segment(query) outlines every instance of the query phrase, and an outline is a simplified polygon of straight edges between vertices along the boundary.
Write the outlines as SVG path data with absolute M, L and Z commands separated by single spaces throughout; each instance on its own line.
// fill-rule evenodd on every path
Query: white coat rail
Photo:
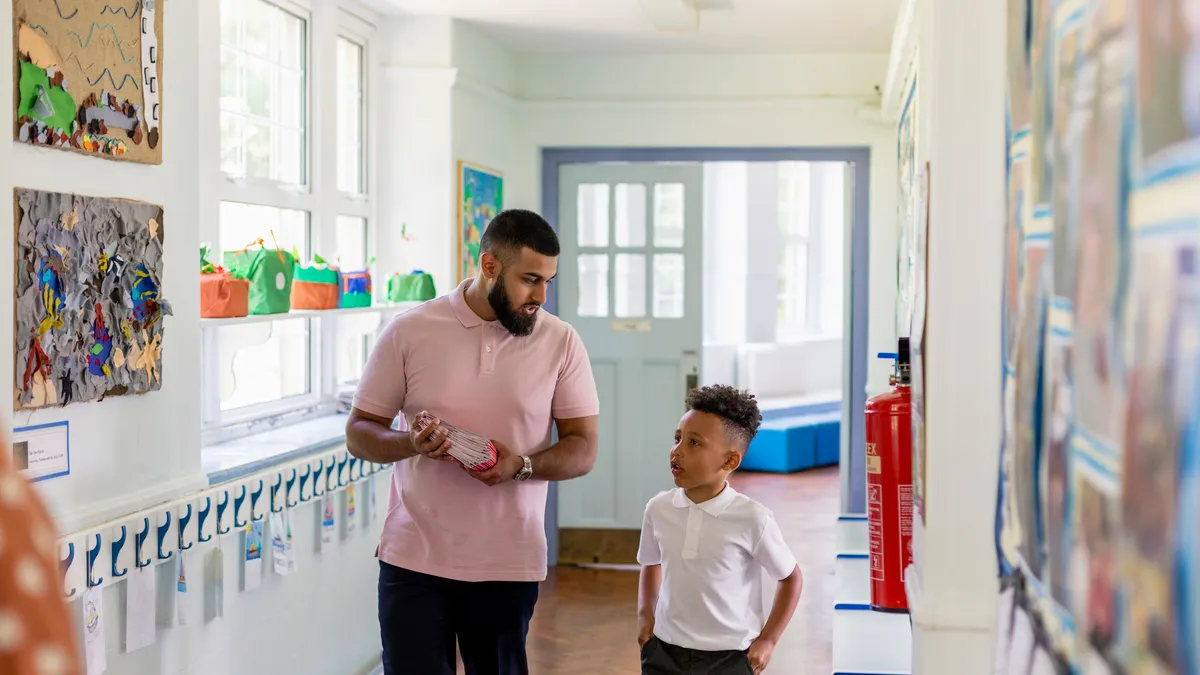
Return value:
M 837 528 L 836 588 L 833 629 L 833 675 L 910 675 L 912 667 L 912 635 L 909 615 L 870 611 L 870 569 L 868 524 L 865 516 L 847 515 L 838 518 Z
M 190 550 L 198 544 L 205 544 L 218 537 L 238 532 L 250 523 L 264 520 L 269 514 L 300 505 L 366 480 L 389 466 L 362 461 L 351 456 L 344 447 L 338 450 L 323 452 L 136 512 L 62 537 L 59 543 L 63 588 L 66 599 L 71 600 L 88 588 L 100 588 L 122 580 L 131 569 L 156 565 L 173 559 L 177 552 Z

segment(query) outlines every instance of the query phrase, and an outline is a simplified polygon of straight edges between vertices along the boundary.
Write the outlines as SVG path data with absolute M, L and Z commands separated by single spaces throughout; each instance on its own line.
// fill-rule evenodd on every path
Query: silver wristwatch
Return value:
M 527 480 L 532 476 L 533 472 L 531 460 L 529 456 L 522 456 L 523 464 L 522 469 L 518 472 L 514 478 L 514 480 L 519 482 Z

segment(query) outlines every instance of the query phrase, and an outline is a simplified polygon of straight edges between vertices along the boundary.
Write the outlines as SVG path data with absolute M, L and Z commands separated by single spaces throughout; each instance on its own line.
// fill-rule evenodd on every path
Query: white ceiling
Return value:
M 386 13 L 447 16 L 471 22 L 513 52 L 522 53 L 888 53 L 900 0 L 372 0 L 370 4 Z M 669 12 L 685 10 L 686 3 L 700 6 L 698 31 L 687 33 L 666 33 L 658 31 L 642 3 L 664 7 Z

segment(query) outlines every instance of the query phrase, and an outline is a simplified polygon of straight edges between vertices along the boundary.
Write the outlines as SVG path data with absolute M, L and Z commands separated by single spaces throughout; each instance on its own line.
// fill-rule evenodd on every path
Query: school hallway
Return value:
M 793 475 L 735 473 L 730 482 L 734 488 L 772 509 L 804 575 L 804 593 L 795 614 L 774 654 L 769 672 L 793 675 L 829 675 L 831 666 L 835 542 L 839 492 L 837 469 L 820 469 Z M 640 672 L 637 642 L 637 571 L 560 566 L 552 569 L 549 578 L 543 583 L 528 642 L 531 675 L 635 675 Z

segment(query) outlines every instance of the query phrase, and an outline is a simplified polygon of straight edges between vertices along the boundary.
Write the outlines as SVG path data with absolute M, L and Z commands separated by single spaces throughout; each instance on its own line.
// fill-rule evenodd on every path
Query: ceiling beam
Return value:
M 692 0 L 639 0 L 643 11 L 659 32 L 696 32 L 699 28 L 699 11 Z

